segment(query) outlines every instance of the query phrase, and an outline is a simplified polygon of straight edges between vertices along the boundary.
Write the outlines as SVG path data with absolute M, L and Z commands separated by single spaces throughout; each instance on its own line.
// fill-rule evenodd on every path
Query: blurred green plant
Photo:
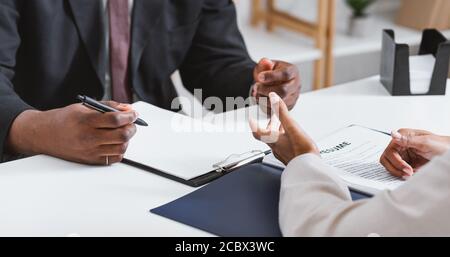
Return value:
M 353 10 L 353 16 L 356 17 L 362 17 L 366 16 L 366 12 L 367 8 L 375 2 L 375 0 L 346 0 L 347 5 Z

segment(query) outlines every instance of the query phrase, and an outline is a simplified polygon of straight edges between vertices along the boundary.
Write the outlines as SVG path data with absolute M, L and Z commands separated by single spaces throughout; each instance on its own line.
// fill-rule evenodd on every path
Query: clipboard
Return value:
M 233 154 L 229 156 L 222 161 L 218 163 L 212 164 L 212 170 L 205 174 L 195 178 L 188 180 L 172 175 L 158 169 L 125 158 L 122 163 L 135 167 L 162 177 L 178 182 L 188 186 L 197 188 L 205 185 L 223 176 L 246 166 L 262 162 L 265 156 L 271 154 L 270 150 L 266 151 L 255 150 L 239 154 Z
M 199 187 L 209 183 L 239 168 L 252 164 L 262 162 L 265 156 L 271 153 L 270 148 L 265 144 L 253 138 L 250 130 L 228 130 L 214 124 L 159 108 L 150 104 L 142 102 L 138 102 L 132 105 L 144 120 L 158 120 L 147 127 L 140 127 L 130 143 L 122 163 L 126 164 L 156 175 L 193 187 Z
M 150 210 L 151 213 L 219 236 L 232 237 L 281 237 L 278 212 L 280 193 L 281 177 L 283 169 L 265 164 L 253 164 L 244 167 L 219 180 L 213 182 L 185 196 L 157 208 Z M 350 190 L 353 201 L 370 198 L 370 195 Z

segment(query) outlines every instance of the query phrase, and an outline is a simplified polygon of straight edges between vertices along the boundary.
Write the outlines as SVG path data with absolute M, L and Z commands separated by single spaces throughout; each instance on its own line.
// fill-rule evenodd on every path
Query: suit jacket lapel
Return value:
M 81 38 L 86 48 L 91 61 L 101 83 L 104 84 L 106 67 L 105 63 L 106 59 L 104 21 L 101 14 L 102 8 L 100 0 L 68 0 L 72 9 L 73 15 Z
M 152 30 L 160 21 L 164 6 L 165 0 L 134 0 L 134 7 L 132 25 L 132 35 L 131 58 L 131 69 L 132 75 L 137 70 L 143 51 L 147 44 Z

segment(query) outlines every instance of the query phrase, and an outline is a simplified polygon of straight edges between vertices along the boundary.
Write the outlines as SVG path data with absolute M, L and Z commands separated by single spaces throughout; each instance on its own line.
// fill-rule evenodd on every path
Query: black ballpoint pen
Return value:
M 81 101 L 84 106 L 102 113 L 115 112 L 120 112 L 120 111 L 99 102 L 89 97 L 80 95 L 76 98 Z M 139 118 L 135 121 L 135 125 L 143 126 L 147 127 L 149 125 L 145 121 Z

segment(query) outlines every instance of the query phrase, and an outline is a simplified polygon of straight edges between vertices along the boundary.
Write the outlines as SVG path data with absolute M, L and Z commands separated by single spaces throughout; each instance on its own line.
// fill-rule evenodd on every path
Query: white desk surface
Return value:
M 149 210 L 174 200 L 193 191 L 194 189 L 122 164 L 118 164 L 111 167 L 90 167 L 71 163 L 44 156 L 37 156 L 27 159 L 0 165 L 0 236 L 65 236 L 69 235 L 92 236 L 212 236 L 209 234 L 149 213 Z M 444 134 L 450 134 L 450 96 L 422 97 L 390 97 L 375 77 L 304 95 L 292 113 L 298 121 L 316 140 L 342 127 L 353 124 L 365 125 L 387 131 L 403 127 L 421 128 Z M 236 113 L 228 113 L 224 115 L 240 117 L 241 110 Z

